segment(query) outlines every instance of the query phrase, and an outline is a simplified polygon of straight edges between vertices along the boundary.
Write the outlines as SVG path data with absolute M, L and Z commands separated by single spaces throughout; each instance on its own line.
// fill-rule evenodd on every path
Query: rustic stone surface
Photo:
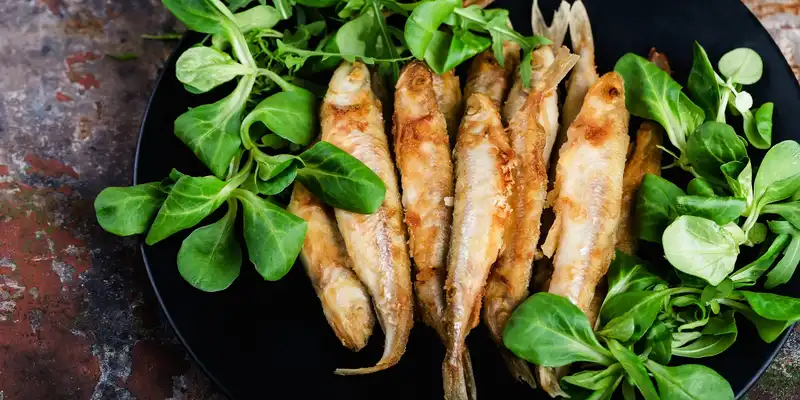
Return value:
M 221 399 L 195 365 L 190 361 L 160 314 L 133 239 L 120 239 L 102 231 L 95 222 L 92 201 L 105 186 L 129 184 L 131 163 L 140 120 L 154 80 L 175 42 L 145 41 L 139 35 L 147 33 L 172 32 L 179 28 L 158 0 L 103 1 L 99 0 L 1 0 L 0 5 L 0 239 L 0 399 Z M 747 5 L 760 17 L 800 75 L 800 1 L 746 0 Z M 788 400 L 800 398 L 800 332 L 796 332 L 777 360 L 749 395 L 750 399 Z M 117 61 L 111 56 L 130 53 L 138 55 L 135 60 Z

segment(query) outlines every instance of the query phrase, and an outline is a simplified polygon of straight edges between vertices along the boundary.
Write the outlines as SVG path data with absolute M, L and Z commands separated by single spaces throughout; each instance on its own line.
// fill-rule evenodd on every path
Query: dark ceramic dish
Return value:
M 383 338 L 378 328 L 367 349 L 355 354 L 342 347 L 327 324 L 309 281 L 298 265 L 281 282 L 264 282 L 246 261 L 239 279 L 226 291 L 210 294 L 194 289 L 181 279 L 176 266 L 176 252 L 189 231 L 181 232 L 153 247 L 141 246 L 152 285 L 170 322 L 188 351 L 225 394 L 234 399 L 290 398 L 405 399 L 442 399 L 441 364 L 444 350 L 432 331 L 420 323 L 414 328 L 407 352 L 398 366 L 370 376 L 343 377 L 332 374 L 336 367 L 372 366 L 381 356 Z M 677 80 L 684 83 L 691 65 L 693 40 L 701 42 L 715 63 L 724 52 L 743 45 L 754 49 L 764 58 L 764 76 L 758 84 L 748 88 L 758 104 L 769 100 L 775 102 L 775 142 L 788 138 L 799 139 L 797 128 L 800 124 L 800 88 L 779 50 L 760 23 L 739 0 L 684 0 L 662 1 L 624 0 L 586 0 L 594 34 L 598 72 L 609 72 L 617 59 L 628 51 L 644 55 L 654 46 L 669 57 Z M 198 40 L 189 34 L 169 60 L 152 95 L 141 129 L 134 172 L 134 183 L 162 180 L 173 167 L 194 175 L 207 175 L 205 168 L 173 134 L 173 120 L 189 107 L 210 101 L 216 95 L 195 96 L 187 93 L 175 77 L 175 61 L 180 53 Z M 768 345 L 760 340 L 748 321 L 739 322 L 740 335 L 735 345 L 722 355 L 704 361 L 729 380 L 738 398 L 746 392 L 773 359 L 788 335 Z M 515 382 L 508 374 L 484 327 L 479 327 L 468 337 L 481 398 L 547 398 L 546 394 Z M 496 1 L 496 5 L 510 9 L 513 24 L 521 33 L 530 33 L 530 0 Z M 781 292 L 797 296 L 800 292 L 800 278 L 796 277 Z M 541 5 L 548 19 L 557 4 L 557 0 L 542 0 Z

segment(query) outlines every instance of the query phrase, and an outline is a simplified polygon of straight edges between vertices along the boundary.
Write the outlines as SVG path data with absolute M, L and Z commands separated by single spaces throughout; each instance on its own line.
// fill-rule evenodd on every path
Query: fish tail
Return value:
M 533 30 L 536 35 L 544 36 L 552 41 L 554 48 L 559 48 L 562 44 L 569 26 L 570 5 L 567 1 L 562 1 L 559 7 L 554 13 L 551 24 L 548 26 L 545 20 L 542 12 L 538 4 L 538 0 L 534 0 L 531 17 Z
M 581 54 L 585 51 L 589 51 L 594 54 L 594 44 L 591 26 L 586 8 L 581 0 L 576 0 L 571 6 L 569 18 L 569 28 L 573 51 Z
M 367 367 L 351 369 L 343 368 L 336 369 L 334 373 L 338 375 L 348 376 L 349 375 L 361 375 L 373 373 L 387 369 L 397 364 L 400 360 L 404 352 L 408 338 L 408 331 L 403 336 L 398 329 L 386 329 L 386 335 L 384 352 L 377 364 L 371 367 Z
M 464 353 L 449 348 L 442 367 L 443 373 L 444 400 L 468 400 L 468 387 L 467 380 L 465 376 Z
M 546 93 L 555 89 L 577 63 L 580 58 L 579 56 L 570 52 L 568 48 L 563 46 L 556 49 L 555 58 L 552 63 L 542 77 L 542 79 L 536 82 L 535 92 Z
M 568 372 L 568 366 L 554 368 L 537 366 L 537 375 L 539 379 L 539 383 L 544 391 L 545 390 L 552 398 L 561 397 L 568 397 L 566 393 L 561 388 L 559 384 L 561 377 L 565 376 Z
M 527 362 L 515 356 L 507 350 L 504 350 L 500 352 L 509 371 L 518 381 L 528 384 L 533 389 L 537 388 L 536 381 L 530 368 Z

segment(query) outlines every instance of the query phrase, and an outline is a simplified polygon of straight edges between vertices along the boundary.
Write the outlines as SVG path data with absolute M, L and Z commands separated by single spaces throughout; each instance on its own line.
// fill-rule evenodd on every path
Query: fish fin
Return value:
M 577 63 L 580 57 L 576 54 L 572 54 L 566 46 L 561 46 L 555 52 L 555 57 L 552 63 L 542 77 L 542 79 L 537 81 L 532 92 L 547 93 L 555 89 Z
M 594 55 L 594 44 L 592 31 L 590 22 L 586 8 L 581 0 L 576 0 L 571 6 L 569 18 L 569 28 L 572 46 L 572 50 L 580 54 L 584 54 L 584 51 L 589 51 Z
M 561 232 L 561 216 L 557 214 L 555 220 L 548 233 L 544 243 L 541 247 L 541 249 L 545 256 L 549 258 L 552 258 L 556 251 L 559 239 Z
M 443 364 L 443 378 L 444 400 L 468 400 L 468 386 L 465 374 L 465 370 L 463 354 L 454 354 L 449 350 L 445 357 L 445 361 Z
M 515 356 L 508 350 L 502 350 L 501 354 L 510 372 L 514 378 L 521 382 L 528 384 L 532 389 L 536 389 L 537 385 L 534 377 L 527 362 Z
M 359 375 L 368 374 L 384 370 L 397 364 L 400 360 L 405 351 L 405 347 L 408 340 L 408 331 L 406 331 L 405 337 L 398 335 L 399 329 L 390 329 L 388 332 L 384 326 L 385 337 L 385 346 L 383 354 L 381 358 L 377 364 L 371 367 L 355 368 L 356 369 L 340 368 L 333 372 L 338 375 Z M 381 322 L 380 317 L 377 321 Z M 386 324 L 381 324 L 382 327 Z
M 545 22 L 544 17 L 538 5 L 538 0 L 534 0 L 531 17 L 533 30 L 536 35 L 544 36 L 551 40 L 554 48 L 559 48 L 562 44 L 569 26 L 570 5 L 567 1 L 562 1 L 559 7 L 554 13 L 552 21 L 549 27 Z

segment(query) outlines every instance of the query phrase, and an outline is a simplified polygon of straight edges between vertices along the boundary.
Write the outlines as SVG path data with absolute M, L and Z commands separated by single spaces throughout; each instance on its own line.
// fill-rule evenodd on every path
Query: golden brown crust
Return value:
M 583 108 L 568 132 L 568 141 L 562 148 L 557 167 L 556 189 L 557 197 L 555 205 L 556 221 L 551 231 L 556 237 L 553 277 L 548 291 L 567 297 L 586 313 L 589 307 L 599 280 L 606 272 L 613 253 L 614 236 L 619 222 L 625 154 L 629 140 L 627 132 L 629 116 L 624 103 L 624 88 L 621 76 L 613 72 L 602 76 L 588 92 Z
M 416 267 L 414 284 L 418 308 L 425 323 L 432 327 L 444 337 L 442 318 L 444 310 L 443 286 L 446 273 L 447 247 L 449 243 L 452 209 L 446 205 L 446 198 L 452 198 L 454 191 L 453 167 L 445 118 L 439 108 L 433 85 L 435 75 L 422 62 L 413 62 L 404 67 L 396 86 L 394 124 L 394 147 L 396 162 L 400 173 L 411 257 Z
M 456 181 L 452 232 L 448 260 L 448 275 L 445 285 L 447 304 L 445 315 L 447 342 L 447 352 L 443 366 L 445 399 L 467 399 L 463 359 L 466 335 L 478 324 L 484 288 L 490 267 L 495 261 L 502 246 L 503 227 L 510 211 L 508 199 L 513 182 L 514 156 L 501 122 L 497 109 L 489 98 L 482 94 L 474 94 L 467 99 L 466 112 L 461 124 L 455 150 Z
M 371 335 L 374 324 L 374 317 L 370 298 L 365 288 L 352 270 L 352 264 L 345 247 L 344 241 L 338 229 L 333 211 L 314 196 L 298 182 L 294 186 L 292 196 L 287 210 L 305 220 L 309 226 L 299 259 L 304 266 L 322 306 L 327 321 L 344 346 L 354 351 L 362 350 Z
M 336 370 L 340 374 L 361 374 L 375 372 L 395 365 L 403 354 L 413 322 L 413 301 L 409 257 L 406 242 L 406 235 L 397 177 L 390 153 L 381 113 L 381 104 L 372 91 L 368 71 L 364 64 L 343 62 L 335 72 L 321 109 L 322 140 L 327 141 L 356 157 L 374 171 L 385 182 L 386 196 L 383 204 L 375 213 L 367 215 L 336 209 L 336 218 L 356 273 L 367 288 L 373 300 L 377 315 L 385 334 L 386 340 L 383 356 L 375 367 L 350 370 Z

